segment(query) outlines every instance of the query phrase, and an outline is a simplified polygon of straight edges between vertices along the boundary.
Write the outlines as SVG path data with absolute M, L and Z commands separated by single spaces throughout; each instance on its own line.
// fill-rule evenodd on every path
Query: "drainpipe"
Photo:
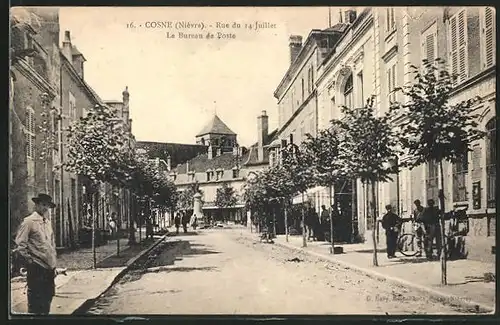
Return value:
M 63 148 L 64 148 L 63 143 L 63 136 L 62 134 L 63 130 L 62 126 L 63 120 L 63 64 L 61 64 L 60 67 L 60 112 L 58 120 L 58 135 L 60 162 L 60 187 L 59 191 L 60 199 L 60 242 L 63 243 L 64 241 L 63 237 L 64 231 L 64 204 L 61 203 L 64 202 L 64 176 L 63 161 L 64 157 Z

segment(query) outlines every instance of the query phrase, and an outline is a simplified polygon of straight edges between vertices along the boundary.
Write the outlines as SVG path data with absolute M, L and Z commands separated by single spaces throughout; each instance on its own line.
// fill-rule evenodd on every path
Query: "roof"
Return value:
M 216 115 L 215 114 L 213 118 L 197 135 L 197 136 L 201 136 L 207 134 L 218 134 L 237 135 Z
M 258 161 L 258 143 L 254 143 L 250 148 L 247 158 L 248 159 L 242 160 L 244 161 L 244 165 L 256 165 L 265 164 L 269 163 L 269 150 L 264 150 L 264 156 L 262 161 Z M 272 143 L 272 142 L 277 140 L 276 135 L 277 137 L 277 129 L 275 129 L 275 130 L 268 134 L 267 141 L 265 141 L 264 146 L 267 146 Z
M 71 52 L 72 56 L 80 56 L 86 61 L 85 57 L 83 55 L 77 48 L 75 45 L 72 45 Z
M 145 149 L 150 159 L 151 158 L 159 158 L 166 161 L 169 156 L 171 160 L 171 166 L 174 167 L 180 164 L 182 164 L 200 154 L 206 153 L 208 147 L 201 145 L 191 144 L 169 143 L 158 142 L 144 141 L 137 141 L 136 148 L 140 148 Z
M 208 154 L 205 153 L 197 156 L 189 160 L 189 171 L 199 172 L 203 172 L 209 169 L 213 169 L 214 170 L 220 168 L 224 170 L 229 170 L 236 166 L 236 156 L 231 153 L 226 152 L 221 154 L 220 156 L 215 156 L 211 159 L 208 159 Z M 175 169 L 178 174 L 183 174 L 187 173 L 187 163 L 182 163 L 184 164 L 178 166 Z M 247 152 L 240 157 L 240 163 L 247 160 L 248 156 Z

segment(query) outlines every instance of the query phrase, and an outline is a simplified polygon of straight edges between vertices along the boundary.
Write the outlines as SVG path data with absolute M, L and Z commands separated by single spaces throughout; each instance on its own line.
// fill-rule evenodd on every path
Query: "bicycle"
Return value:
M 397 244 L 397 248 L 399 252 L 403 255 L 407 257 L 413 257 L 418 255 L 422 255 L 423 248 L 425 239 L 425 232 L 420 240 L 416 233 L 417 228 L 413 228 L 415 229 L 415 233 L 403 233 L 398 237 Z M 459 236 L 464 236 L 468 234 L 468 229 L 465 229 L 458 232 L 458 228 L 451 233 L 445 235 L 445 243 L 446 247 L 447 259 L 453 258 L 460 254 L 460 252 L 457 253 L 457 246 L 458 243 L 456 237 Z M 415 227 L 415 223 L 419 224 L 419 227 L 423 227 L 422 222 L 417 222 L 411 218 L 403 221 L 403 222 L 408 221 L 412 222 Z M 433 251 L 437 249 L 437 244 L 433 243 L 432 248 Z M 459 243 L 462 245 L 464 243 Z M 460 251 L 460 246 L 458 248 Z
M 397 243 L 397 248 L 400 253 L 405 256 L 410 257 L 423 254 L 422 253 L 423 239 L 418 238 L 415 230 L 415 233 L 401 233 L 398 238 Z M 406 221 L 410 221 L 415 228 L 415 221 L 411 218 L 403 221 L 403 224 Z M 423 226 L 419 223 L 419 228 Z

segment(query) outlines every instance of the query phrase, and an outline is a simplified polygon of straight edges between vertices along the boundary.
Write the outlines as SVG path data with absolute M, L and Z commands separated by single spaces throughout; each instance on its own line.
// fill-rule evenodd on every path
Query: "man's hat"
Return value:
M 35 204 L 42 203 L 46 203 L 51 208 L 55 208 L 56 206 L 57 205 L 53 203 L 52 198 L 52 197 L 46 194 L 38 194 L 38 196 L 31 199 Z

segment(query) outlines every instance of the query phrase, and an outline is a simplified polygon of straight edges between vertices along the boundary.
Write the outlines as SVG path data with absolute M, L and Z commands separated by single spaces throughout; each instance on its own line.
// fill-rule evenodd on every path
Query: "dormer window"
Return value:
M 222 179 L 224 171 L 223 169 L 219 168 L 216 171 L 216 180 L 218 180 Z
M 176 180 L 177 174 L 174 172 L 173 172 L 168 175 L 172 178 L 170 179 L 175 182 Z
M 209 169 L 206 171 L 207 181 L 211 181 L 213 177 L 213 170 L 211 169 Z
M 233 176 L 232 174 L 233 178 L 239 178 L 239 169 L 237 167 L 233 167 L 232 172 Z
M 189 173 L 188 171 L 189 180 L 191 181 L 195 181 L 195 173 L 194 171 L 190 171 Z

